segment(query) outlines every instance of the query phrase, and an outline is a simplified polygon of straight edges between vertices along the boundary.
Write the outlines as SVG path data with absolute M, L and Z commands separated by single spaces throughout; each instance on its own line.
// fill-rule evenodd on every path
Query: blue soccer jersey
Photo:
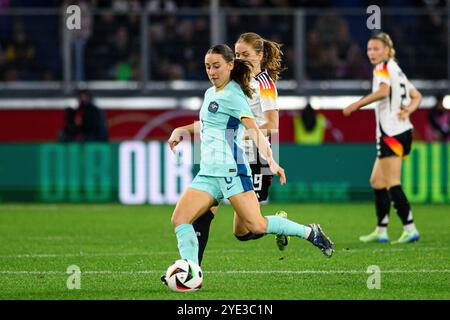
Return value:
M 242 144 L 245 127 L 241 124 L 241 119 L 245 117 L 254 119 L 249 104 L 239 84 L 232 80 L 221 90 L 217 92 L 215 87 L 209 88 L 205 93 L 204 100 L 200 112 L 200 118 L 201 158 L 199 175 L 222 177 L 231 177 L 239 175 L 247 176 L 251 176 L 251 171 L 246 157 L 243 151 Z

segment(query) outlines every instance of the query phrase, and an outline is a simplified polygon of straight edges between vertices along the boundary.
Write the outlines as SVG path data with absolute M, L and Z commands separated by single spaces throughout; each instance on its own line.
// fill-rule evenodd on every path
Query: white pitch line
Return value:
M 262 275 L 269 274 L 352 274 L 367 273 L 367 270 L 264 270 L 266 271 L 258 270 L 239 270 L 217 271 L 211 270 L 213 271 L 207 271 L 206 274 L 229 274 L 233 275 L 240 274 L 258 274 Z M 93 271 L 81 271 L 81 275 L 128 275 L 151 274 L 161 274 L 165 272 L 164 270 L 149 270 L 127 271 L 99 270 Z M 67 273 L 62 271 L 19 271 L 1 270 L 0 275 L 67 275 Z M 381 270 L 381 273 L 450 273 L 450 269 L 431 269 L 403 270 L 395 269 L 393 270 Z
M 115 257 L 134 256 L 142 256 L 163 255 L 176 254 L 179 252 L 175 251 L 160 251 L 138 252 L 134 253 L 130 252 L 126 253 L 78 253 L 56 254 L 47 253 L 35 254 L 27 254 L 5 255 L 0 255 L 0 259 L 15 259 L 38 258 L 54 258 L 77 257 L 107 257 L 111 256 Z M 208 253 L 214 254 L 219 253 L 219 254 L 228 253 L 238 253 L 247 252 L 247 250 L 233 249 L 228 249 L 226 250 L 208 250 Z
M 69 253 L 65 254 L 53 253 L 20 254 L 10 255 L 0 255 L 0 259 L 17 259 L 40 258 L 60 258 L 83 257 L 109 257 L 144 256 L 163 255 L 176 254 L 178 251 L 149 251 L 147 252 L 143 252 L 107 253 Z M 334 252 L 338 254 L 342 253 L 346 254 L 359 252 L 372 253 L 384 252 L 389 253 L 408 251 L 408 252 L 425 251 L 432 251 L 439 250 L 446 251 L 446 249 L 435 247 L 412 247 L 408 248 L 387 248 L 365 249 L 351 249 L 347 250 L 342 248 Z M 208 254 L 240 253 L 248 252 L 248 250 L 240 249 L 229 249 L 219 250 L 208 250 Z M 309 249 L 303 248 L 299 248 L 295 250 L 298 252 L 306 251 Z M 258 252 L 266 252 L 263 250 L 252 250 L 253 253 Z

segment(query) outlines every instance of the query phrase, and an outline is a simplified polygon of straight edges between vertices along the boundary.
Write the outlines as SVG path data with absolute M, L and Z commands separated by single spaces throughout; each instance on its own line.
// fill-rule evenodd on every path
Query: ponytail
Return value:
M 277 81 L 280 77 L 280 73 L 287 69 L 282 66 L 282 57 L 283 53 L 281 50 L 282 45 L 273 41 L 268 41 L 270 40 L 263 39 L 264 47 L 263 56 L 263 60 L 261 66 L 266 69 L 273 81 Z
M 251 99 L 254 92 L 254 90 L 250 87 L 250 83 L 252 79 L 251 67 L 251 63 L 249 62 L 238 59 L 234 59 L 234 67 L 231 73 L 231 79 L 237 82 L 240 86 L 246 96 Z

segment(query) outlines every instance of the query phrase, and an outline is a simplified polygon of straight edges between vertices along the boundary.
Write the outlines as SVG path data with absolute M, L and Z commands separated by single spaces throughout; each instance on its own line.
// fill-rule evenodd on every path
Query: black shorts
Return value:
M 270 187 L 272 183 L 273 175 L 268 173 L 270 172 L 268 165 L 265 165 L 260 162 L 258 157 L 258 162 L 250 165 L 252 172 L 252 178 L 254 189 L 260 203 L 261 202 L 267 200 Z
M 382 135 L 377 141 L 377 157 L 382 158 L 392 156 L 397 156 L 406 159 L 411 151 L 412 139 L 412 129 L 391 137 L 386 135 L 382 131 Z

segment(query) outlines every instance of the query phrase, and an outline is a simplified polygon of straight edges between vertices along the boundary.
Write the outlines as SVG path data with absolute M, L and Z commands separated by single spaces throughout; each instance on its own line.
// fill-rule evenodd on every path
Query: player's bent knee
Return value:
M 250 232 L 244 235 L 240 235 L 234 234 L 235 237 L 240 241 L 248 241 L 252 239 L 253 235 L 254 234 Z
M 171 221 L 173 228 L 175 228 L 182 224 L 187 224 L 191 223 L 188 219 L 184 217 L 180 214 L 178 214 L 174 213 L 172 216 Z
M 370 184 L 372 188 L 377 189 L 382 189 L 387 187 L 385 183 L 381 180 L 377 178 L 370 178 Z
M 260 238 L 264 236 L 266 234 L 255 234 L 250 232 L 244 235 L 240 235 L 234 234 L 236 238 L 240 241 L 244 241 L 255 240 Z
M 213 215 L 216 215 L 218 208 L 218 206 L 214 206 L 209 209 Z
M 248 228 L 251 233 L 256 234 L 264 234 L 266 231 L 267 227 L 268 226 L 262 223 L 256 223 L 249 225 L 249 227 Z

